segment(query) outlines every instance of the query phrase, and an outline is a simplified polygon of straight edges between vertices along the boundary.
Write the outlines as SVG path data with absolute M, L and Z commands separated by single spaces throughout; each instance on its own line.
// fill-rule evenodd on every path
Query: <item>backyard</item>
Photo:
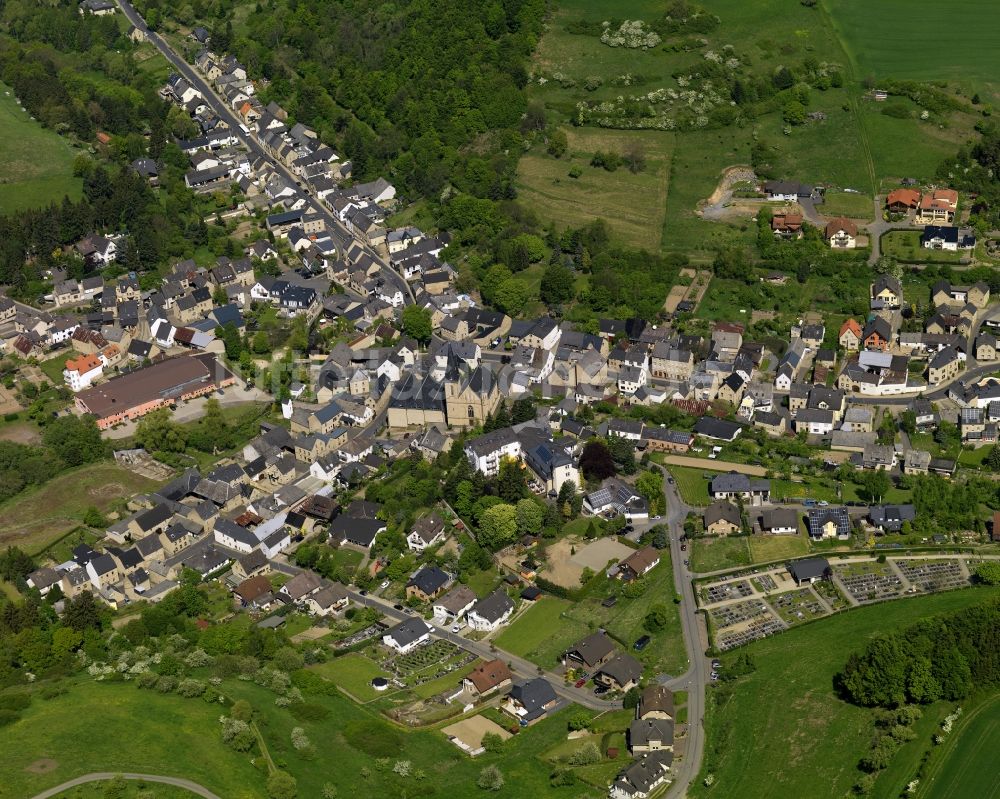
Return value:
M 629 651 L 644 663 L 650 673 L 680 673 L 687 663 L 679 617 L 674 604 L 673 574 L 668 551 L 661 552 L 661 562 L 644 580 L 645 590 L 635 598 L 625 596 L 619 582 L 607 581 L 606 589 L 574 602 L 549 596 L 544 597 L 515 620 L 496 640 L 498 646 L 548 669 L 557 669 L 561 655 L 573 644 L 598 627 L 603 628 L 624 647 L 630 648 L 633 642 L 647 632 L 642 623 L 653 604 L 664 604 L 668 607 L 667 622 L 665 628 L 652 634 L 650 644 L 640 653 Z M 608 594 L 617 596 L 615 603 L 609 607 L 602 602 Z

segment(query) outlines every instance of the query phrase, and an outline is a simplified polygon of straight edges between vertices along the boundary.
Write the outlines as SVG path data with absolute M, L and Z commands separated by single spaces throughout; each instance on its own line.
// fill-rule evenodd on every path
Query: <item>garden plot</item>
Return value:
M 790 626 L 812 620 L 827 615 L 826 609 L 813 591 L 809 588 L 803 588 L 769 597 L 770 604 L 778 615 Z
M 897 598 L 903 594 L 904 588 L 902 581 L 888 564 L 870 561 L 858 563 L 837 564 L 832 567 L 833 571 L 845 588 L 855 600 L 862 603 Z
M 970 581 L 962 569 L 958 560 L 893 560 L 896 566 L 911 585 L 920 590 L 930 592 L 945 590 L 967 586 Z

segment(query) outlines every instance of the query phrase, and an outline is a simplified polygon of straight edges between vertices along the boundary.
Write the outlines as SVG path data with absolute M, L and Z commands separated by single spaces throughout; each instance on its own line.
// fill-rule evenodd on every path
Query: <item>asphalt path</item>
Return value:
M 684 757 L 674 761 L 673 780 L 667 792 L 666 797 L 681 797 L 686 795 L 688 788 L 699 772 L 704 751 L 705 734 L 704 725 L 705 693 L 711 670 L 711 663 L 704 653 L 707 646 L 707 633 L 702 632 L 703 623 L 698 613 L 692 580 L 693 574 L 685 563 L 687 553 L 681 550 L 681 539 L 684 521 L 691 508 L 684 503 L 667 470 L 659 467 L 664 476 L 664 487 L 668 503 L 667 522 L 670 533 L 670 542 L 675 588 L 681 597 L 680 610 L 682 627 L 689 664 L 687 672 L 667 684 L 673 691 L 686 690 L 688 722 Z
M 253 155 L 264 158 L 280 174 L 309 197 L 327 225 L 341 252 L 355 240 L 354 236 L 326 206 L 320 199 L 314 196 L 308 186 L 283 163 L 264 150 L 254 135 L 244 133 L 241 127 L 243 123 L 215 91 L 214 87 L 160 36 L 148 28 L 143 18 L 127 0 L 116 0 L 130 23 L 145 34 L 148 40 L 189 83 L 201 93 L 206 104 L 229 125 L 230 130 Z M 366 243 L 358 241 L 364 249 L 380 266 L 382 275 L 385 280 L 401 290 L 411 303 L 415 300 L 409 283 Z
M 135 773 L 125 773 L 99 772 L 84 775 L 56 786 L 36 795 L 31 799 L 49 799 L 73 788 L 87 783 L 110 780 L 118 776 L 131 780 L 158 783 L 181 788 L 205 799 L 222 799 L 217 795 L 200 785 L 189 780 L 155 775 Z

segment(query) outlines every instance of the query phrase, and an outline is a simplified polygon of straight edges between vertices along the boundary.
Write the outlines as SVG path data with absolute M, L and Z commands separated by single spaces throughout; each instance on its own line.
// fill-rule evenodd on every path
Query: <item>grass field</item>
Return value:
M 33 553 L 44 549 L 78 525 L 89 507 L 94 506 L 103 511 L 115 501 L 157 487 L 157 483 L 123 468 L 114 463 L 106 462 L 86 466 L 64 473 L 38 488 L 25 491 L 0 506 L 0 545 L 16 545 Z
M 390 677 L 374 661 L 359 653 L 350 653 L 313 667 L 321 676 L 331 680 L 358 700 L 367 701 L 375 698 L 378 694 L 371 685 L 371 680 L 376 677 Z
M 708 490 L 709 477 L 703 475 L 712 473 L 698 469 L 671 465 L 667 468 L 674 478 L 681 497 L 686 504 L 700 506 L 709 505 L 711 500 Z
M 930 799 L 963 799 L 970 796 L 979 799 L 995 799 L 1000 796 L 1000 781 L 996 778 L 1000 770 L 1000 756 L 994 744 L 1000 734 L 1000 695 L 996 695 L 971 710 L 943 746 L 941 752 L 935 754 L 935 763 L 928 770 L 927 778 L 921 784 L 918 796 Z
M 564 128 L 570 145 L 567 154 L 557 160 L 538 147 L 521 157 L 518 170 L 519 197 L 544 218 L 553 220 L 561 228 L 582 226 L 597 218 L 604 219 L 619 239 L 633 246 L 653 251 L 659 251 L 667 202 L 667 192 L 673 136 L 656 132 L 638 132 L 576 128 Z M 590 166 L 591 157 L 597 151 L 623 152 L 633 141 L 638 141 L 646 156 L 646 166 L 641 172 L 633 173 L 623 165 L 613 172 Z M 571 178 L 568 174 L 574 167 L 583 173 L 577 178 Z
M 881 241 L 882 252 L 902 262 L 921 263 L 919 262 L 949 263 L 956 264 L 962 260 L 963 253 L 940 250 L 925 249 L 920 242 L 920 232 L 907 230 L 892 230 L 884 234 Z
M 994 34 L 1000 9 L 990 0 L 965 0 L 945 6 L 931 3 L 921 3 L 918 12 L 904 0 L 881 0 L 876 4 L 861 0 L 820 0 L 830 13 L 832 20 L 860 74 L 931 81 L 945 80 L 981 90 L 985 84 L 994 84 L 1000 71 L 1000 42 Z M 909 57 L 916 52 L 921 53 L 920 59 Z
M 799 557 L 809 553 L 809 544 L 805 536 L 801 533 L 797 535 L 781 535 L 751 536 L 748 540 L 752 562 L 757 563 L 774 561 Z
M 572 607 L 571 601 L 547 595 L 525 611 L 495 639 L 498 647 L 518 656 L 526 657 L 554 668 L 557 656 L 577 639 L 587 634 L 587 627 L 562 615 Z
M 274 707 L 274 694 L 248 682 L 228 682 L 223 686 L 229 695 L 248 699 L 257 711 L 273 758 L 286 761 L 288 770 L 298 779 L 299 798 L 319 797 L 326 782 L 336 785 L 339 796 L 401 797 L 418 795 L 427 799 L 439 799 L 468 796 L 479 790 L 472 787 L 481 769 L 487 764 L 498 764 L 506 781 L 500 796 L 521 797 L 557 797 L 562 795 L 549 787 L 550 767 L 538 755 L 566 736 L 566 710 L 527 729 L 508 741 L 500 754 L 485 754 L 472 760 L 436 730 L 404 730 L 385 720 L 371 708 L 359 706 L 344 697 L 307 695 L 307 703 L 326 714 L 324 719 L 298 720 L 288 710 Z M 290 742 L 291 729 L 299 725 L 321 753 L 319 762 L 295 751 Z M 403 778 L 393 772 L 392 763 L 406 759 L 425 776 Z M 606 788 L 574 792 L 574 799 L 606 796 Z M 322 753 L 336 752 L 336 766 L 331 765 Z M 388 758 L 389 767 L 379 767 L 377 758 Z M 371 774 L 365 778 L 360 773 L 364 768 Z
M 75 200 L 82 194 L 82 180 L 71 175 L 75 152 L 63 138 L 32 120 L 27 111 L 22 111 L 14 96 L 13 90 L 0 82 L 0 137 L 5 142 L 0 157 L 0 215 L 23 208 L 43 206 L 51 202 L 59 202 L 66 194 Z
M 834 695 L 831 683 L 851 653 L 861 650 L 872 635 L 912 623 L 916 619 L 973 605 L 1000 595 L 1000 590 L 976 588 L 898 601 L 852 610 L 744 647 L 754 660 L 757 671 L 737 683 L 730 694 L 716 705 L 715 696 L 725 696 L 726 688 L 714 689 L 708 703 L 706 760 L 701 774 L 688 793 L 692 797 L 767 799 L 777 796 L 844 797 L 859 775 L 855 765 L 870 744 L 872 732 L 871 711 L 845 703 Z M 707 789 L 702 780 L 707 773 L 715 774 L 715 783 Z
M 604 46 L 597 35 L 569 32 L 573 23 L 615 19 L 652 20 L 663 13 L 663 5 L 653 0 L 562 0 L 557 3 L 536 52 L 529 95 L 545 104 L 550 121 L 566 128 L 581 102 L 595 103 L 679 88 L 673 76 L 694 68 L 707 51 L 732 46 L 747 71 L 759 76 L 783 63 L 797 68 L 806 57 L 838 68 L 845 77 L 844 87 L 811 92 L 808 111 L 823 111 L 827 118 L 787 129 L 779 111 L 766 109 L 744 124 L 693 131 L 680 126 L 676 131 L 604 131 L 592 134 L 625 147 L 637 140 L 670 171 L 650 190 L 651 173 L 592 176 L 587 165 L 577 182 L 566 177 L 570 163 L 549 158 L 538 146 L 524 157 L 519 173 L 520 197 L 545 217 L 565 226 L 600 214 L 627 244 L 687 252 L 696 262 L 710 259 L 714 247 L 752 242 L 750 224 L 703 220 L 696 213 L 699 202 L 711 194 L 726 166 L 749 163 L 752 143 L 760 140 L 772 148 L 774 170 L 782 176 L 862 192 L 856 196 L 832 190 L 823 214 L 871 218 L 871 192 L 895 185 L 902 176 L 931 181 L 942 159 L 953 154 L 970 135 L 979 115 L 975 106 L 920 120 L 921 108 L 909 100 L 893 98 L 893 104 L 910 112 L 901 118 L 883 113 L 884 105 L 861 101 L 865 76 L 954 81 L 989 98 L 1000 59 L 1000 46 L 991 37 L 997 7 L 986 0 L 967 0 L 958 12 L 944 5 L 917 12 L 902 0 L 888 0 L 873 10 L 867 0 L 823 0 L 817 9 L 781 0 L 704 0 L 699 5 L 720 17 L 722 25 L 705 35 L 705 50 L 673 46 L 683 35 L 644 51 Z M 587 139 L 587 127 L 571 129 L 574 138 Z M 946 36 L 937 36 L 937 24 L 949 26 Z M 651 225 L 656 218 L 663 221 L 659 233 Z
M 745 565 L 751 563 L 750 547 L 747 537 L 743 536 L 735 537 L 705 538 L 697 538 L 691 541 L 689 546 L 691 565 L 692 570 L 697 573 L 703 573 Z
M 831 190 L 825 193 L 824 201 L 820 207 L 821 212 L 827 216 L 840 216 L 870 220 L 874 213 L 874 209 L 871 197 L 865 194 Z
M 3 729 L 4 746 L 0 748 L 0 771 L 4 776 L 0 790 L 0 796 L 12 799 L 27 798 L 44 789 L 89 772 L 124 770 L 188 778 L 229 799 L 255 799 L 263 794 L 264 777 L 251 766 L 248 758 L 232 751 L 221 742 L 218 720 L 220 708 L 203 702 L 139 690 L 131 685 L 85 681 L 74 686 L 67 694 L 48 701 L 35 698 L 20 720 Z M 43 758 L 55 761 L 55 767 L 46 774 L 36 774 L 26 769 Z

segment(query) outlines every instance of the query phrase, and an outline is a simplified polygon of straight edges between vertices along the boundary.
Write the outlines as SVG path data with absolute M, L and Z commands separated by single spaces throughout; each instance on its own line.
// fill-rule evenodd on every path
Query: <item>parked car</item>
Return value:
M 818 503 L 813 499 L 804 499 L 802 502 L 803 506 L 808 507 L 816 507 Z
M 829 506 L 829 502 L 824 500 L 821 500 L 817 503 L 819 507 L 825 507 Z
M 711 661 L 711 665 L 714 671 L 721 667 L 721 663 L 722 662 L 717 659 L 714 659 Z
M 458 624 L 456 624 L 451 627 L 451 633 L 456 634 L 457 634 L 461 631 L 462 627 L 462 625 Z
M 633 647 L 635 651 L 641 651 L 645 649 L 651 641 L 651 637 L 648 635 L 643 635 L 638 639 L 634 642 Z
M 586 679 L 584 678 L 580 678 L 582 679 L 579 679 L 575 682 L 574 687 L 578 689 L 583 687 L 586 683 Z
M 393 608 L 398 611 L 403 611 L 405 607 L 401 604 L 397 603 L 393 605 Z

